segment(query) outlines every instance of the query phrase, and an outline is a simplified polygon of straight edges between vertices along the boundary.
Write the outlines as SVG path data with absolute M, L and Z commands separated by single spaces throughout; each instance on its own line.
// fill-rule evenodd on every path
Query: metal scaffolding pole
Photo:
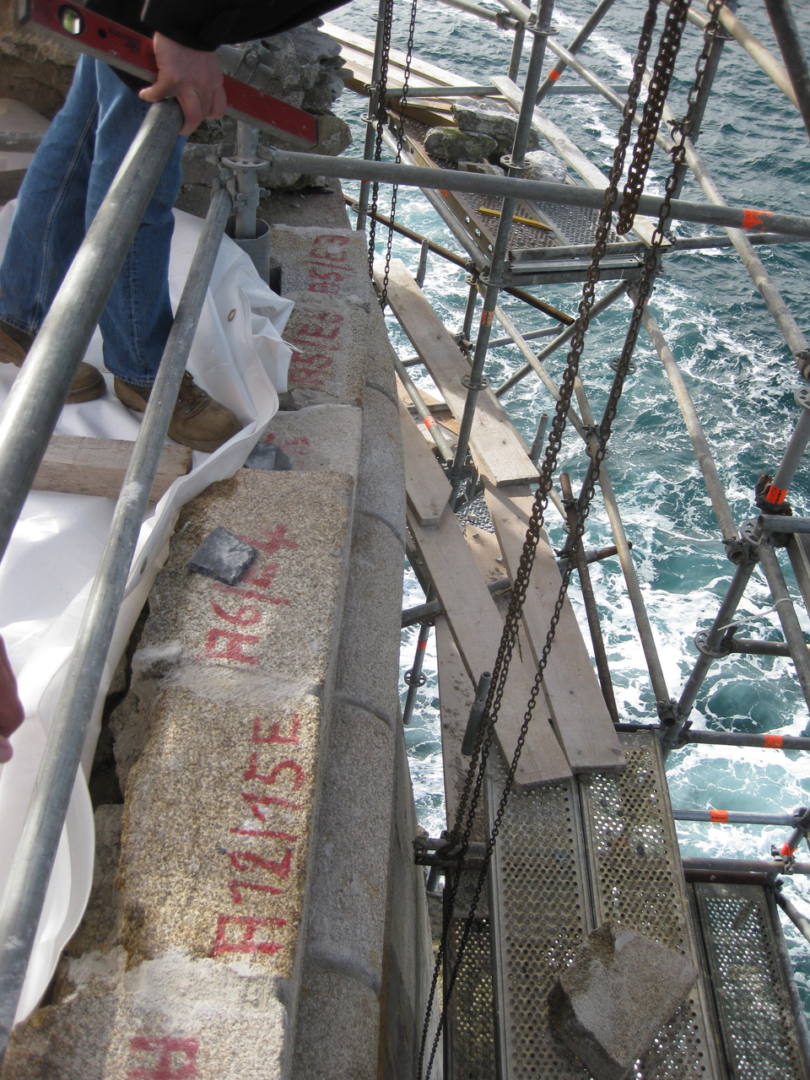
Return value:
M 802 630 L 773 546 L 769 536 L 765 535 L 759 541 L 758 552 L 761 565 L 770 589 L 778 617 L 796 669 L 798 679 L 810 710 L 810 659 Z
M 542 362 L 570 340 L 576 331 L 579 320 L 575 320 L 547 346 L 537 354 L 532 356 L 525 365 L 506 380 L 494 391 L 499 398 L 533 370 L 541 379 L 545 378 Z M 594 303 L 589 314 L 589 322 L 598 315 L 626 292 L 626 284 L 622 283 L 613 287 Z
M 378 9 L 375 47 L 373 55 L 370 93 L 363 153 L 363 159 L 373 160 L 376 136 L 376 126 L 384 101 L 384 87 L 380 84 L 383 77 L 383 44 L 385 33 L 387 0 L 379 0 Z M 357 231 L 364 231 L 370 194 L 369 181 L 361 180 L 359 194 L 356 227 Z
M 736 525 L 706 438 L 696 412 L 692 399 L 675 358 L 647 304 L 643 316 L 644 326 L 658 354 L 670 383 L 671 388 L 693 446 L 696 459 L 701 470 L 724 541 L 728 545 L 737 539 Z
M 678 743 L 681 727 L 691 711 L 702 683 L 714 660 L 723 655 L 722 650 L 722 641 L 724 633 L 731 622 L 756 564 L 756 557 L 753 552 L 746 551 L 746 556 L 737 566 L 732 580 L 711 628 L 704 636 L 705 644 L 683 689 L 677 708 L 678 723 L 665 735 L 665 745 L 670 748 Z
M 793 87 L 799 109 L 809 136 L 810 134 L 810 74 L 801 45 L 800 35 L 788 0 L 765 0 L 765 5 Z
M 450 169 L 372 161 L 359 158 L 335 157 L 264 147 L 261 151 L 263 157 L 272 164 L 306 173 L 346 179 L 372 180 L 437 190 L 447 190 L 580 207 L 600 210 L 604 203 L 605 189 L 508 176 L 496 176 Z M 670 219 L 741 229 L 774 232 L 799 238 L 810 238 L 810 217 L 758 208 L 728 206 L 721 204 L 708 204 L 676 199 L 672 201 Z M 638 204 L 638 215 L 658 216 L 661 200 L 659 195 L 641 195 Z
M 450 474 L 451 485 L 456 490 L 461 482 L 466 464 L 470 436 L 479 391 L 486 386 L 483 374 L 500 286 L 498 280 L 506 258 L 513 216 L 517 203 L 515 198 L 507 195 L 503 201 L 492 256 L 489 281 L 485 289 L 471 372 L 467 384 L 468 391 L 460 427 L 454 462 Z M 538 0 L 537 24 L 530 28 L 533 36 L 523 101 L 517 122 L 511 158 L 508 163 L 511 172 L 519 172 L 523 166 L 523 157 L 527 147 L 533 111 L 533 99 L 536 94 L 545 54 L 545 46 L 555 0 Z
M 593 31 L 614 4 L 616 0 L 601 0 L 576 35 L 567 49 L 569 56 L 573 56 L 588 39 Z M 568 66 L 568 60 L 562 58 L 548 73 L 535 98 L 535 104 L 539 104 L 548 92 L 552 88 Z M 554 48 L 553 42 L 549 41 L 550 48 Z
M 213 197 L 200 239 L 121 490 L 102 559 L 83 614 L 59 704 L 54 715 L 49 744 L 39 770 L 31 802 L 0 906 L 0 1055 L 7 1044 L 81 756 L 87 730 L 99 690 L 101 675 L 123 595 L 137 539 L 214 263 L 231 207 L 230 195 L 223 188 Z M 157 123 L 176 132 L 180 125 L 180 109 L 174 101 Z
M 15 524 L 30 489 L 76 371 L 101 316 L 105 303 L 180 131 L 182 112 L 174 100 L 152 106 L 63 281 L 12 389 L 0 426 L 0 558 L 5 551 Z

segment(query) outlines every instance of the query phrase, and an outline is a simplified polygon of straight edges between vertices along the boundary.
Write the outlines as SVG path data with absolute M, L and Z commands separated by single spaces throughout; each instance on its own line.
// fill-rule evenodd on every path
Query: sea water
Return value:
M 738 526 L 756 516 L 752 491 L 760 472 L 775 473 L 800 412 L 793 394 L 803 381 L 770 315 L 735 254 L 728 250 L 670 255 L 656 284 L 651 306 L 689 386 Z M 606 460 L 620 505 L 670 697 L 678 699 L 697 657 L 694 636 L 711 625 L 733 575 L 698 467 L 657 355 L 642 330 Z M 705 164 L 727 203 L 807 214 L 810 179 L 808 135 L 796 110 L 733 41 L 725 47 L 698 145 Z M 674 807 L 784 813 L 808 803 L 809 758 L 801 753 L 692 745 L 669 756 L 670 793 Z M 696 729 L 810 735 L 807 707 L 789 660 L 735 655 L 712 665 L 690 718 Z M 436 0 L 420 0 L 413 53 L 475 81 L 507 72 L 512 35 Z M 619 567 L 614 559 L 591 566 L 621 719 L 633 722 L 656 722 L 655 702 Z M 431 636 L 424 669 L 427 676 L 406 734 L 420 823 L 435 837 L 445 827 L 435 652 Z M 620 114 L 599 96 L 585 95 L 547 97 L 544 109 L 607 173 Z M 612 87 L 628 84 L 642 4 L 619 2 L 580 54 Z M 764 858 L 787 838 L 788 828 L 678 824 L 683 855 Z M 621 352 L 630 306 L 621 301 L 597 319 L 588 335 L 580 369 L 595 415 L 600 416 L 612 376 L 610 362 Z M 794 244 L 757 250 L 798 324 L 809 334 L 810 245 Z M 453 333 L 461 329 L 468 289 L 460 271 L 432 255 L 424 291 Z M 740 637 L 782 640 L 778 618 L 760 573 L 756 571 L 734 618 Z M 542 413 L 553 414 L 554 402 L 532 375 L 501 399 L 529 443 Z M 397 220 L 458 251 L 457 243 L 419 193 L 402 187 L 398 194 Z M 677 116 L 682 115 L 702 35 L 689 27 L 668 102 Z M 335 22 L 373 38 L 377 0 L 357 0 L 333 14 Z M 801 995 L 810 1015 L 810 947 L 788 922 L 786 930 Z M 558 3 L 553 26 L 567 44 L 594 5 L 586 0 Z M 495 386 L 524 363 L 515 347 L 493 349 L 485 372 Z M 559 462 L 578 491 L 586 468 L 578 436 L 566 435 Z M 749 0 L 738 12 L 760 40 L 779 55 L 762 4 Z M 586 525 L 585 546 L 598 547 L 613 542 L 598 493 Z M 791 487 L 789 499 L 800 515 L 810 515 L 810 479 L 804 458 Z M 543 289 L 542 299 L 575 314 L 582 286 L 559 285 Z M 356 129 L 354 153 L 362 153 L 364 105 L 347 95 L 341 107 Z M 503 304 L 524 332 L 550 322 L 503 296 Z M 800 877 L 786 883 L 785 894 L 810 916 L 810 886 Z M 405 50 L 410 4 L 397 0 L 393 46 Z M 668 160 L 657 150 L 645 189 L 660 193 Z M 419 251 L 414 244 L 395 237 L 392 253 L 415 269 Z M 402 675 L 412 666 L 418 628 L 403 631 Z M 810 4 L 793 4 L 807 50 L 810 43 Z M 565 534 L 553 509 L 546 517 L 553 544 L 561 545 Z M 674 236 L 700 235 L 721 230 L 675 223 Z M 406 607 L 424 599 L 414 577 L 407 574 Z M 391 319 L 391 337 L 403 358 L 413 351 Z M 559 381 L 567 356 L 563 349 L 547 365 Z M 681 197 L 705 202 L 697 184 L 688 180 Z M 570 600 L 582 616 L 581 598 L 573 582 Z M 378 252 L 387 239 L 378 225 Z M 796 604 L 805 632 L 809 620 Z

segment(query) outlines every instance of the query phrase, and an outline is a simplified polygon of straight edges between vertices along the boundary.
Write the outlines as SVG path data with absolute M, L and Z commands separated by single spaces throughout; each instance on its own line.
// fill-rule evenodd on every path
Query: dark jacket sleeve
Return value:
M 289 29 L 342 5 L 346 0 L 265 0 L 241 3 L 227 3 L 222 0 L 145 0 L 140 17 L 147 27 L 192 48 L 211 50 L 222 44 L 246 41 L 264 37 Z M 97 10 L 102 10 L 103 0 L 97 1 Z

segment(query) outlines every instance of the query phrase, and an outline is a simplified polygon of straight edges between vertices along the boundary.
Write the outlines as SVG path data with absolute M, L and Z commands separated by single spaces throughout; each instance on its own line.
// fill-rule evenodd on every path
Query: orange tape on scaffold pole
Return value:
M 784 740 L 783 735 L 772 735 L 766 734 L 763 738 L 763 745 L 768 748 L 782 748 Z
M 742 212 L 742 227 L 748 229 L 765 228 L 770 220 L 774 215 L 769 211 L 746 208 Z
M 787 489 L 781 489 L 772 484 L 770 484 L 764 493 L 764 499 L 772 505 L 780 505 L 784 503 L 788 493 Z
M 709 821 L 716 822 L 727 823 L 729 819 L 729 811 L 720 809 L 709 809 Z
M 552 68 L 549 72 L 547 77 L 550 82 L 556 82 L 561 76 L 562 72 L 556 69 L 557 68 Z
M 790 844 L 786 842 L 780 849 L 780 854 L 785 857 L 789 857 L 795 854 L 796 846 Z

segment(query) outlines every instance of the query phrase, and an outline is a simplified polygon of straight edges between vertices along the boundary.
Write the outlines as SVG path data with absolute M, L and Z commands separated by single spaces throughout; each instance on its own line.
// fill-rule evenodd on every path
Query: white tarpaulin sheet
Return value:
M 112 499 L 41 492 L 30 494 L 0 568 L 0 624 L 26 710 L 26 721 L 13 738 L 14 756 L 9 766 L 0 766 L 0 888 L 2 892 L 30 797 L 84 604 L 106 540 L 114 505 Z M 83 758 L 85 774 L 92 761 L 104 694 L 164 555 L 180 506 L 213 482 L 228 477 L 241 466 L 279 405 L 277 391 L 284 391 L 291 350 L 280 338 L 293 305 L 272 292 L 261 280 L 249 260 L 229 238 L 224 237 L 191 351 L 188 368 L 207 391 L 233 410 L 246 425 L 240 433 L 212 455 L 194 454 L 194 470 L 173 483 L 143 526 Z M 92 878 L 94 839 L 92 808 L 83 774 L 76 781 L 17 1017 L 27 1015 L 47 987 L 62 947 L 73 933 L 86 906 Z M 109 387 L 104 399 L 64 407 L 56 433 L 135 440 L 140 419 L 120 404 L 111 391 L 111 377 L 105 372 Z M 170 281 L 173 304 L 179 299 L 203 222 L 178 212 L 172 251 Z M 0 363 L 0 410 L 12 385 L 17 369 Z M 0 254 L 5 247 L 12 210 L 10 205 L 0 212 Z M 103 370 L 100 337 L 96 334 L 85 359 Z

